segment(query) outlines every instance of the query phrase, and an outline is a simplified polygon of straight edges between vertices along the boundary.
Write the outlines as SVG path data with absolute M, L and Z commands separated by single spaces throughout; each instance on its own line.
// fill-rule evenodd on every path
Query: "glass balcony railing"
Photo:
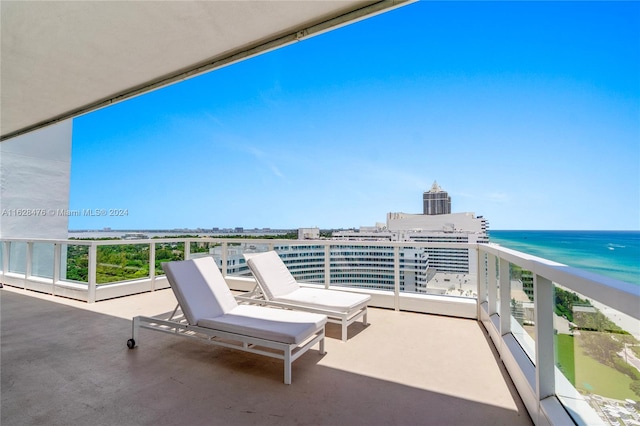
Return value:
M 630 425 L 640 424 L 640 415 L 636 409 L 640 391 L 640 325 L 638 320 L 613 309 L 593 299 L 554 284 L 555 313 L 554 320 L 554 333 L 556 349 L 555 364 L 560 373 L 556 379 L 557 396 L 569 406 L 577 398 L 582 397 L 595 411 L 605 424 L 617 425 L 621 424 Z
M 492 244 L 302 240 L 195 238 L 167 238 L 146 240 L 3 240 L 0 244 L 0 277 L 3 284 L 91 302 L 169 287 L 160 263 L 204 256 L 212 256 L 234 290 L 251 290 L 254 284 L 243 254 L 276 250 L 296 279 L 303 283 L 370 293 L 372 306 L 477 319 L 484 325 L 532 417 L 544 415 L 551 424 L 640 425 L 640 290 L 634 285 L 589 273 Z
M 509 298 L 510 302 L 511 328 L 513 335 L 528 355 L 531 360 L 535 359 L 535 346 L 536 326 L 534 314 L 533 276 L 531 272 L 510 264 L 509 271 Z
M 61 278 L 77 283 L 88 284 L 89 264 L 89 245 L 65 244 L 62 250 L 66 254 L 66 258 L 61 260 L 60 268 L 64 273 Z
M 8 267 L 7 271 L 11 273 L 26 274 L 27 262 L 26 263 L 27 249 L 27 242 L 16 242 L 11 244 L 10 244 L 8 252 Z
M 640 393 L 640 309 L 640 293 L 635 285 L 589 273 L 522 253 L 487 245 L 479 245 L 480 253 L 485 252 L 486 280 L 480 280 L 481 289 L 479 303 L 481 307 L 480 315 L 505 362 L 524 401 L 539 401 L 544 412 L 549 413 L 560 407 L 574 424 L 639 425 Z

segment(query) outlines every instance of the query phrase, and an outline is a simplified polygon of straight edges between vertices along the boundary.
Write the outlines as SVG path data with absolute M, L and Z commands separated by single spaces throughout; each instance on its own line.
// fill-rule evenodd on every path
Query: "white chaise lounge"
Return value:
M 139 327 L 190 337 L 198 337 L 214 344 L 281 359 L 284 361 L 284 383 L 291 384 L 291 363 L 317 343 L 319 343 L 320 354 L 324 354 L 324 344 L 326 315 L 304 312 L 298 312 L 253 305 L 238 305 L 214 261 L 210 256 L 192 260 L 170 262 L 161 264 L 178 301 L 178 305 L 169 319 L 165 320 L 151 317 L 138 316 L 133 318 L 132 337 L 126 344 L 132 350 L 139 342 Z M 176 317 L 179 307 L 184 317 Z
M 341 324 L 342 328 L 342 341 L 347 341 L 347 327 L 362 317 L 364 325 L 367 325 L 367 306 L 371 295 L 318 288 L 301 287 L 289 271 L 287 267 L 275 251 L 270 251 L 261 253 L 248 253 L 244 255 L 245 259 L 257 282 L 257 287 L 249 297 L 241 300 L 262 299 L 264 304 L 286 308 L 324 314 L 328 317 L 329 322 Z

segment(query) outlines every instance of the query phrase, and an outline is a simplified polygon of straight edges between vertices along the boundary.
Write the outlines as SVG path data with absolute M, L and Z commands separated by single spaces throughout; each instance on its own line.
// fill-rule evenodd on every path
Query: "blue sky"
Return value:
M 436 179 L 452 198 L 452 210 L 486 216 L 492 229 L 640 229 L 640 2 L 419 2 L 74 119 L 70 200 L 70 209 L 128 209 L 125 217 L 70 217 L 69 229 L 145 229 L 235 227 L 256 228 L 346 228 L 385 222 L 387 212 L 422 213 L 422 195 Z

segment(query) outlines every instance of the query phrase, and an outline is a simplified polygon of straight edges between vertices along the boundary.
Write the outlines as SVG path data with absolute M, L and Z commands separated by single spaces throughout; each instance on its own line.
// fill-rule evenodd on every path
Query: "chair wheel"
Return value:
M 136 345 L 136 343 L 134 339 L 129 339 L 127 342 L 127 346 L 129 349 L 133 349 Z

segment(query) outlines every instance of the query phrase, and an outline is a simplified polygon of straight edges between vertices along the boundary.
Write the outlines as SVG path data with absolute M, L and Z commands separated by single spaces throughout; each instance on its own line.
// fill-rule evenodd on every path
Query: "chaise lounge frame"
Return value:
M 245 258 L 249 267 L 253 274 L 256 281 L 256 285 L 252 291 L 243 295 L 235 296 L 240 302 L 259 304 L 265 306 L 270 306 L 321 314 L 326 315 L 329 322 L 341 325 L 341 340 L 345 343 L 348 339 L 348 327 L 361 318 L 364 326 L 368 326 L 367 317 L 368 302 L 370 297 L 364 298 L 361 304 L 348 311 L 340 311 L 323 307 L 314 307 L 307 304 L 294 303 L 289 301 L 282 301 L 269 297 L 265 289 L 266 283 L 260 279 L 260 275 L 256 269 L 254 263 L 256 256 L 271 256 L 272 261 L 280 263 L 281 271 L 285 280 L 292 280 L 299 286 L 275 251 L 269 251 L 269 252 L 245 254 Z M 320 292 L 338 291 L 321 288 L 312 288 Z M 353 292 L 341 292 L 348 293 L 354 294 Z
M 132 323 L 132 338 L 127 342 L 127 346 L 132 349 L 140 344 L 139 329 L 143 328 L 199 340 L 211 344 L 261 355 L 282 360 L 284 361 L 284 384 L 292 384 L 292 363 L 319 342 L 319 354 L 325 354 L 324 342 L 325 334 L 324 328 L 318 331 L 307 341 L 300 345 L 283 343 L 201 327 L 190 325 L 185 322 L 174 321 L 173 317 L 164 320 L 159 318 L 143 316 L 134 317 Z M 176 310 L 180 309 L 178 304 Z
M 292 363 L 315 345 L 319 343 L 319 352 L 322 356 L 326 353 L 324 344 L 325 334 L 324 325 L 303 341 L 299 343 L 288 343 L 265 339 L 242 334 L 189 324 L 179 303 L 167 319 L 145 316 L 137 316 L 132 319 L 132 337 L 127 342 L 127 348 L 132 349 L 139 345 L 140 341 L 139 329 L 142 328 L 199 340 L 215 345 L 283 360 L 284 364 L 284 384 L 292 384 Z

